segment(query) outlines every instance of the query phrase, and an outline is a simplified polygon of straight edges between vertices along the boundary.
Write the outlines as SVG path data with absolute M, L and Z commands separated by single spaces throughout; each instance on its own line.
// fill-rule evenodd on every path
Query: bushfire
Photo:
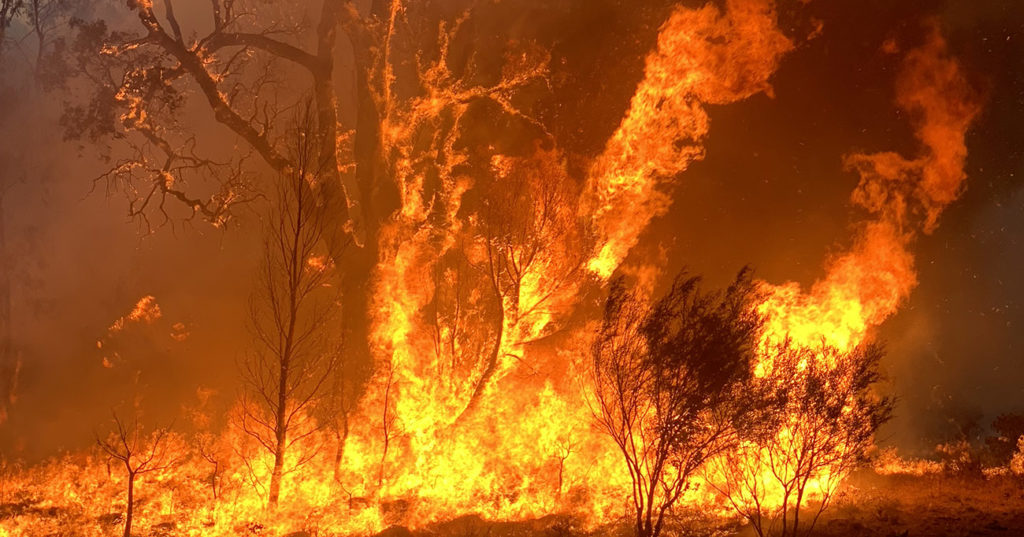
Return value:
M 721 291 L 654 254 L 651 226 L 669 213 L 694 164 L 706 158 L 716 110 L 772 96 L 775 73 L 831 28 L 802 12 L 810 2 L 734 0 L 661 6 L 655 23 L 631 74 L 602 70 L 600 77 L 633 77 L 614 124 L 584 135 L 602 139 L 583 152 L 545 99 L 567 85 L 566 52 L 523 26 L 536 2 L 319 1 L 293 8 L 269 2 L 144 0 L 80 10 L 60 2 L 0 0 L 0 46 L 13 34 L 38 35 L 38 77 L 61 91 L 73 90 L 60 120 L 67 137 L 106 148 L 98 183 L 127 196 L 130 215 L 148 234 L 177 219 L 261 237 L 245 322 L 251 338 L 223 361 L 236 363 L 238 386 L 216 390 L 201 382 L 171 422 L 149 413 L 144 389 L 115 402 L 108 422 L 95 424 L 95 444 L 23 467 L 12 454 L 0 471 L 0 535 L 374 535 L 394 526 L 420 532 L 471 514 L 489 522 L 525 523 L 554 516 L 561 531 L 586 533 L 624 527 L 642 537 L 680 531 L 696 514 L 769 536 L 810 531 L 853 476 L 877 456 L 876 433 L 895 408 L 882 380 L 883 351 L 876 329 L 903 306 L 917 286 L 914 248 L 965 190 L 968 132 L 982 114 L 982 95 L 949 45 L 940 20 L 921 16 L 917 40 L 879 42 L 876 48 L 897 67 L 884 92 L 913 141 L 869 153 L 855 147 L 835 157 L 837 168 L 859 179 L 846 204 L 854 217 L 810 284 L 763 280 L 747 269 Z M 100 368 L 138 375 L 117 340 L 171 316 L 160 293 L 142 296 L 95 337 Z M 17 412 L 17 368 L 5 346 L 5 415 Z M 176 321 L 170 339 L 182 343 L 204 328 Z M 207 128 L 219 128 L 221 139 L 206 146 L 199 140 Z

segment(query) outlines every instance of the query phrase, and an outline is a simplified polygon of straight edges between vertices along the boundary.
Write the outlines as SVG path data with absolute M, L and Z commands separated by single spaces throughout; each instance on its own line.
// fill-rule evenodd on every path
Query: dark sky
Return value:
M 671 211 L 653 224 L 644 242 L 667 248 L 670 268 L 685 265 L 720 282 L 749 262 L 769 282 L 793 280 L 808 284 L 821 275 L 827 255 L 845 248 L 858 215 L 848 202 L 858 177 L 842 170 L 842 155 L 862 151 L 914 151 L 913 128 L 894 106 L 893 84 L 900 57 L 881 52 L 882 43 L 891 38 L 909 48 L 920 43 L 924 19 L 937 16 L 953 51 L 986 98 L 985 109 L 968 136 L 967 190 L 942 216 L 939 228 L 913 246 L 920 283 L 900 312 L 881 327 L 877 336 L 887 343 L 886 369 L 899 402 L 896 419 L 882 432 L 885 440 L 910 450 L 929 449 L 952 430 L 951 420 L 975 419 L 987 424 L 999 412 L 1024 410 L 1024 251 L 1018 243 L 1024 232 L 1024 5 L 1013 1 L 966 1 L 816 0 L 782 16 L 782 29 L 801 28 L 811 16 L 824 22 L 823 33 L 788 55 L 774 78 L 775 97 L 759 95 L 738 104 L 711 108 L 711 129 L 706 158 L 680 176 Z M 4 96 L 9 105 L 0 121 L 0 140 L 8 143 L 0 168 L 6 180 L 16 179 L 4 203 L 15 285 L 16 329 L 25 365 L 19 404 L 34 411 L 13 416 L 3 440 L 33 453 L 88 444 L 95 417 L 135 394 L 180 405 L 189 404 L 198 386 L 219 387 L 224 397 L 232 398 L 230 377 L 245 334 L 246 301 L 255 259 L 254 212 L 246 212 L 226 231 L 177 221 L 146 237 L 126 216 L 124 198 L 92 191 L 91 177 L 98 173 L 94 147 L 63 142 L 56 124 L 58 97 L 29 94 Z M 563 131 L 581 153 L 596 152 L 624 110 L 666 9 L 661 1 L 636 9 L 633 2 L 553 2 L 573 23 L 541 21 L 537 30 L 558 44 L 555 56 L 585 75 L 585 87 L 562 111 L 581 120 Z M 95 342 L 144 295 L 155 295 L 164 317 L 152 325 L 130 326 L 102 351 Z M 145 371 L 136 378 L 133 367 L 102 368 L 101 358 L 113 350 Z M 10 68 L 1 75 L 6 86 L 29 87 L 24 74 Z M 190 335 L 183 342 L 171 339 L 172 325 L 181 321 Z M 529 18 L 512 22 L 530 27 Z

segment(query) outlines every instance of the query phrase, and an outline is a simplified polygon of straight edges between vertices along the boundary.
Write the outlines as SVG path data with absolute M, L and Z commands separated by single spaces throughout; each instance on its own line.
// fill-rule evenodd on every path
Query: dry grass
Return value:
M 954 476 L 941 474 L 920 476 L 902 475 L 881 476 L 871 473 L 862 473 L 851 478 L 834 505 L 823 516 L 813 535 L 831 537 L 861 536 L 899 537 L 1019 536 L 1024 535 L 1024 481 L 1015 476 Z

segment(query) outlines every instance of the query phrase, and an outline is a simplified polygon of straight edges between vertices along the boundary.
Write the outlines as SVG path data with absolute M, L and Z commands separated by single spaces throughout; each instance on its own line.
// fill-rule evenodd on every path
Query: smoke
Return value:
M 148 423 L 170 423 L 191 400 L 197 386 L 211 386 L 232 397 L 234 358 L 245 338 L 244 320 L 253 245 L 238 225 L 226 231 L 210 230 L 202 224 L 171 221 L 151 235 L 129 218 L 123 198 L 106 183 L 93 181 L 105 167 L 103 147 L 65 140 L 60 118 L 62 94 L 48 92 L 37 77 L 32 39 L 15 45 L 8 43 L 0 59 L 0 183 L 2 223 L 8 240 L 0 252 L 2 276 L 10 281 L 12 344 L 19 368 L 13 409 L 0 431 L 0 448 L 5 455 L 31 461 L 63 449 L 80 449 L 93 443 L 93 429 L 110 417 L 111 408 L 135 404 L 140 394 Z M 104 11 L 82 2 L 71 15 L 110 16 Z M 49 33 L 51 39 L 68 35 L 66 26 Z

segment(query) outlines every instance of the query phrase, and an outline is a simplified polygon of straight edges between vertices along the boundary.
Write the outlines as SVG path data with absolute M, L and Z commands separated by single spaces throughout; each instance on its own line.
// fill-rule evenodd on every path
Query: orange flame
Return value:
M 290 450 L 281 511 L 266 514 L 260 488 L 273 464 L 268 455 L 236 428 L 190 448 L 178 437 L 176 449 L 194 454 L 184 465 L 139 482 L 150 499 L 140 506 L 140 520 L 174 520 L 182 533 L 219 535 L 258 531 L 240 524 L 265 525 L 280 534 L 302 527 L 329 527 L 333 533 L 372 533 L 396 523 L 414 527 L 472 512 L 491 519 L 520 520 L 557 512 L 577 513 L 592 525 L 620 518 L 629 478 L 610 442 L 593 428 L 583 380 L 589 331 L 561 326 L 575 305 L 583 277 L 565 268 L 573 248 L 583 251 L 581 264 L 603 282 L 618 268 L 651 221 L 669 207 L 668 184 L 702 154 L 709 127 L 705 105 L 735 102 L 771 90 L 767 82 L 793 44 L 777 29 L 772 4 L 765 0 L 728 0 L 724 12 L 710 5 L 697 9 L 678 8 L 660 30 L 657 49 L 646 57 L 645 74 L 620 125 L 588 170 L 583 193 L 563 206 L 558 225 L 569 227 L 580 217 L 588 224 L 597 244 L 586 244 L 572 233 L 544 238 L 513 292 L 488 300 L 486 285 L 456 291 L 469 304 L 501 311 L 494 326 L 453 314 L 448 327 L 430 322 L 430 307 L 437 307 L 439 278 L 451 284 L 456 275 L 442 264 L 457 248 L 471 263 L 482 266 L 495 242 L 480 238 L 481 222 L 463 214 L 473 189 L 483 187 L 458 171 L 467 158 L 439 124 L 459 124 L 469 98 L 492 98 L 507 114 L 522 115 L 506 96 L 515 86 L 545 77 L 545 55 L 524 54 L 492 89 L 460 83 L 446 67 L 447 37 L 442 38 L 440 60 L 420 68 L 427 95 L 401 108 L 384 95 L 383 143 L 403 206 L 381 232 L 374 281 L 372 343 L 380 366 L 348 435 L 338 483 L 317 449 L 333 439 L 316 430 Z M 825 276 L 805 291 L 796 283 L 762 284 L 767 297 L 759 307 L 769 320 L 765 344 L 788 337 L 805 346 L 824 342 L 844 350 L 858 345 L 904 301 L 917 283 L 910 248 L 918 234 L 932 232 L 943 209 L 963 191 L 966 132 L 980 107 L 936 28 L 925 45 L 908 53 L 896 87 L 896 104 L 914 118 L 920 153 L 912 159 L 893 153 L 847 155 L 845 166 L 861 175 L 851 201 L 869 212 L 847 252 L 827 262 Z M 28 488 L 47 475 L 57 494 L 94 520 L 119 510 L 123 478 L 106 473 L 102 461 L 82 455 L 16 475 L 11 486 Z M 496 156 L 489 164 L 489 179 L 503 187 L 525 172 L 534 183 L 571 182 L 557 147 L 522 158 Z M 485 352 L 453 336 L 456 330 L 481 332 L 498 356 L 475 413 L 459 420 L 484 367 L 456 359 Z M 154 322 L 161 314 L 153 297 L 143 297 L 132 312 L 110 326 L 115 333 L 129 321 Z M 40 534 L 23 516 L 0 520 L 0 534 Z M 432 133 L 431 151 L 420 160 L 406 150 L 422 128 Z M 712 505 L 706 487 L 691 489 L 687 500 Z M 831 487 L 845 476 L 827 473 L 813 477 L 819 487 Z M 186 523 L 173 515 L 175 507 L 199 504 Z M 310 258 L 308 270 L 329 270 L 332 259 Z M 429 165 L 439 184 L 436 192 L 425 192 Z M 438 349 L 439 340 L 453 341 L 457 351 Z M 740 449 L 756 458 L 760 446 L 745 445 Z M 782 431 L 781 442 L 793 441 L 791 431 Z M 187 337 L 184 324 L 174 331 Z
M 850 199 L 874 216 L 863 223 L 851 249 L 828 263 L 826 276 L 814 284 L 807 293 L 802 293 L 798 284 L 764 285 L 770 296 L 760 308 L 770 319 L 769 337 L 778 340 L 788 335 L 800 343 L 811 345 L 824 341 L 841 349 L 850 349 L 864 340 L 870 328 L 877 326 L 894 313 L 917 283 L 910 248 L 918 234 L 933 231 L 944 208 L 959 196 L 966 175 L 963 169 L 967 153 L 965 137 L 968 128 L 981 109 L 978 99 L 967 82 L 957 61 L 948 55 L 945 41 L 933 24 L 927 43 L 907 54 L 896 87 L 896 104 L 914 118 L 917 138 L 921 143 L 920 155 L 912 160 L 892 152 L 847 155 L 844 160 L 846 167 L 859 173 L 861 180 Z
M 762 348 L 766 350 L 789 338 L 794 345 L 813 347 L 823 343 L 846 352 L 864 342 L 871 331 L 895 312 L 917 283 L 910 247 L 919 233 L 930 233 L 936 226 L 942 210 L 959 196 L 966 175 L 963 170 L 966 154 L 965 134 L 981 107 L 954 58 L 950 57 L 937 26 L 932 25 L 927 43 L 907 54 L 896 87 L 896 104 L 914 117 L 920 156 L 911 160 L 892 152 L 847 155 L 843 161 L 848 169 L 859 172 L 861 180 L 850 199 L 874 217 L 862 223 L 850 250 L 828 262 L 826 276 L 813 284 L 805 294 L 795 282 L 777 285 L 761 282 L 767 297 L 758 308 L 768 319 Z M 778 472 L 758 446 L 745 446 L 746 458 L 766 495 L 762 503 L 769 508 L 783 504 L 783 490 L 772 476 Z M 808 503 L 832 492 L 845 476 L 830 467 L 810 477 Z M 778 442 L 783 446 L 798 440 L 789 427 L 781 431 Z M 767 352 L 758 367 L 759 374 L 771 367 Z
M 581 214 L 592 218 L 598 242 L 587 269 L 606 280 L 624 259 L 650 221 L 667 210 L 671 202 L 662 185 L 687 169 L 693 161 L 703 158 L 703 143 L 709 131 L 709 120 L 703 105 L 732 103 L 761 92 L 772 93 L 768 81 L 784 55 L 794 46 L 777 28 L 772 4 L 763 0 L 729 0 L 724 14 L 710 4 L 698 10 L 678 8 L 660 30 L 657 50 L 647 57 L 644 78 L 633 97 L 626 115 L 589 171 L 586 202 L 581 206 Z

